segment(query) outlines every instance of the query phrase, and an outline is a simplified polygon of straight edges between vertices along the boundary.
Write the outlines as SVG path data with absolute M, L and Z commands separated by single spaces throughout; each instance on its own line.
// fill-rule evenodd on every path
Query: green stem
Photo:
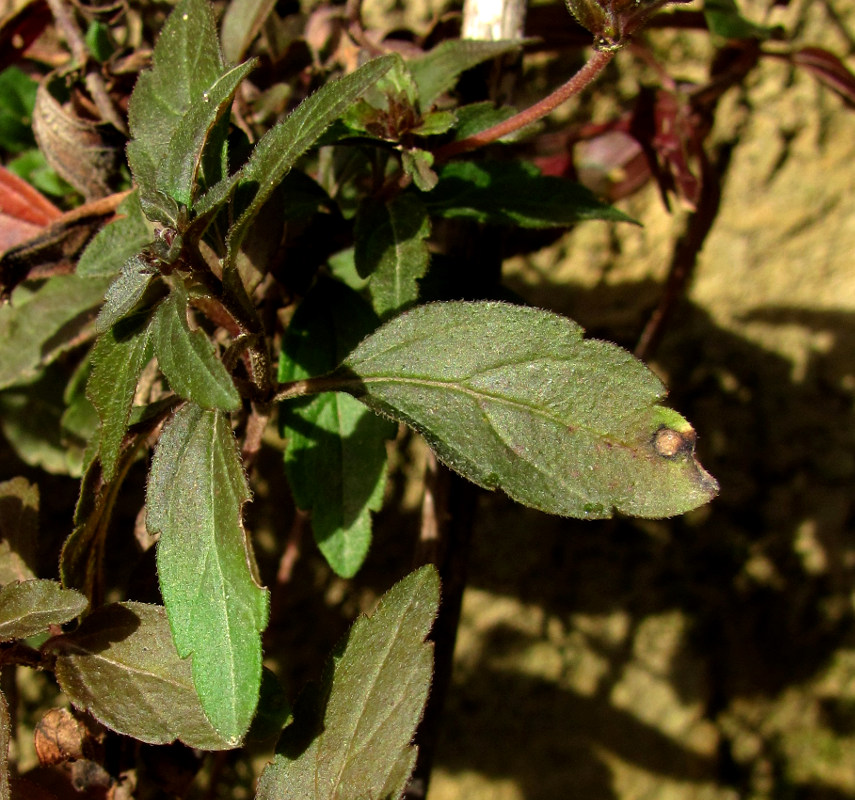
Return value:
M 491 143 L 511 133 L 521 129 L 544 117 L 568 99 L 582 91 L 595 80 L 615 55 L 616 50 L 597 50 L 579 71 L 564 84 L 538 103 L 488 129 L 458 141 L 448 143 L 435 152 L 435 160 L 439 162 Z

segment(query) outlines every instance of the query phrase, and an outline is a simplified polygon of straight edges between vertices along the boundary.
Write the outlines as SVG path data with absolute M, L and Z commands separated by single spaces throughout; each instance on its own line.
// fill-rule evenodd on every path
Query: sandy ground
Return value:
M 456 676 L 430 800 L 661 800 L 802 798 L 832 800 L 855 796 L 855 553 L 853 396 L 855 389 L 855 114 L 810 77 L 769 61 L 758 70 L 746 92 L 726 99 L 713 136 L 722 141 L 739 133 L 719 218 L 707 243 L 688 297 L 678 310 L 653 364 L 671 387 L 671 401 L 699 430 L 701 459 L 722 483 L 721 496 L 710 507 L 670 522 L 574 523 L 531 512 L 495 496 L 483 499 L 458 651 Z M 623 204 L 645 227 L 586 224 L 549 249 L 506 266 L 510 284 L 530 302 L 565 312 L 598 335 L 609 334 L 631 345 L 656 300 L 683 214 L 667 215 L 652 188 Z M 845 55 L 850 47 L 820 2 L 795 2 L 773 19 L 800 25 L 799 42 L 824 44 Z M 836 3 L 855 31 L 853 8 Z

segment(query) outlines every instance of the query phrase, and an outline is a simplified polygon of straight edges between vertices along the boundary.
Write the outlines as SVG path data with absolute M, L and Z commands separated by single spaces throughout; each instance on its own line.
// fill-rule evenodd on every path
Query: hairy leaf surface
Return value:
M 63 589 L 58 582 L 47 580 L 31 580 L 27 581 L 11 583 L 0 589 L 0 642 L 26 638 L 46 630 L 53 624 L 59 625 L 75 618 L 87 608 L 89 602 L 81 593 L 71 589 Z
M 658 378 L 630 354 L 613 344 L 582 338 L 582 329 L 570 320 L 546 311 L 494 302 L 452 302 L 421 306 L 396 318 L 362 342 L 343 364 L 341 387 L 381 413 L 405 422 L 423 434 L 443 462 L 480 486 L 501 489 L 518 502 L 552 513 L 585 518 L 609 517 L 613 510 L 644 517 L 663 517 L 682 513 L 710 500 L 717 493 L 717 484 L 694 458 L 695 435 L 690 425 L 678 414 L 659 405 L 666 392 Z
M 156 558 L 161 589 L 178 653 L 182 658 L 192 654 L 193 680 L 207 716 L 218 733 L 230 744 L 237 745 L 247 731 L 258 701 L 261 672 L 261 632 L 267 623 L 268 593 L 257 581 L 252 556 L 241 519 L 241 508 L 250 495 L 233 435 L 225 415 L 216 411 L 206 411 L 191 403 L 181 408 L 164 428 L 154 456 L 148 485 L 147 524 L 151 533 L 161 533 Z
M 148 319 L 131 318 L 117 324 L 103 334 L 97 342 L 92 355 L 93 368 L 87 384 L 86 395 L 95 407 L 101 420 L 100 443 L 100 455 L 104 479 L 108 481 L 113 480 L 123 438 L 126 431 L 136 389 L 142 371 L 153 356 L 151 326 Z
M 140 188 L 141 205 L 149 217 L 173 225 L 179 216 L 177 202 L 157 189 L 157 174 L 159 166 L 167 156 L 172 138 L 192 104 L 221 77 L 225 70 L 211 7 L 205 0 L 182 0 L 175 8 L 164 25 L 153 52 L 153 68 L 140 75 L 129 103 L 128 112 L 132 140 L 127 147 L 128 158 L 135 181 Z
M 76 266 L 76 274 L 85 277 L 106 275 L 114 276 L 120 272 L 124 264 L 152 241 L 154 233 L 153 227 L 142 211 L 139 198 L 139 191 L 135 189 L 121 202 L 116 211 L 116 218 L 101 229 L 86 247 Z
M 284 403 L 280 410 L 281 431 L 287 442 L 285 457 L 286 472 L 297 506 L 311 512 L 311 526 L 320 550 L 336 573 L 344 577 L 352 577 L 362 565 L 371 542 L 371 512 L 380 509 L 386 478 L 386 440 L 394 436 L 396 427 L 371 412 L 352 397 L 339 393 L 325 393 L 302 401 Z M 378 319 L 360 296 L 336 281 L 318 284 L 305 299 L 291 321 L 283 346 L 279 378 L 283 381 L 297 380 L 329 371 L 368 333 L 377 327 Z
M 157 169 L 157 185 L 159 190 L 185 205 L 189 205 L 198 192 L 198 179 L 204 153 L 216 125 L 230 109 L 234 94 L 243 79 L 255 65 L 255 61 L 251 61 L 227 71 L 199 96 L 193 97 L 186 112 L 174 130 L 164 157 Z M 221 179 L 224 175 L 216 175 L 215 179 Z
M 246 165 L 231 178 L 218 184 L 202 198 L 196 211 L 201 215 L 207 215 L 213 209 L 220 207 L 235 190 L 239 192 L 242 209 L 239 217 L 229 234 L 229 253 L 236 253 L 255 216 L 300 156 L 304 154 L 358 96 L 388 70 L 394 62 L 394 56 L 385 56 L 369 62 L 345 77 L 328 83 L 301 103 L 295 111 L 261 138 Z
M 139 255 L 134 255 L 126 261 L 119 274 L 110 285 L 104 298 L 104 304 L 101 309 L 96 320 L 96 329 L 100 334 L 106 331 L 114 324 L 130 313 L 142 299 L 152 281 L 157 274 L 157 270 L 145 259 Z
M 174 391 L 179 395 L 204 408 L 234 411 L 240 407 L 240 397 L 228 372 L 222 362 L 217 358 L 213 344 L 202 330 L 191 331 L 187 321 L 187 293 L 180 285 L 176 285 L 167 299 L 160 304 L 152 322 L 155 351 L 159 365 Z
M 285 730 L 273 762 L 261 773 L 256 800 L 355 800 L 359 798 L 399 798 L 415 764 L 416 748 L 410 744 L 428 696 L 433 660 L 432 645 L 424 641 L 436 616 L 439 600 L 439 580 L 435 569 L 431 565 L 416 571 L 388 590 L 372 618 L 360 618 L 333 654 L 318 702 L 297 707 L 294 723 Z
M 11 724 L 8 706 L 6 699 L 1 690 L 0 692 L 0 800 L 10 800 L 9 771 L 8 757 L 11 733 Z
M 191 747 L 207 750 L 222 750 L 233 746 L 217 734 L 204 714 L 194 687 L 189 661 L 178 657 L 172 638 L 165 610 L 160 606 L 125 601 L 99 608 L 85 619 L 78 630 L 61 638 L 54 646 L 59 652 L 56 663 L 56 676 L 60 686 L 74 705 L 88 711 L 103 724 L 118 732 L 152 744 L 168 744 L 178 739 Z
M 424 55 L 406 62 L 418 88 L 419 101 L 423 111 L 427 110 L 441 94 L 452 89 L 463 72 L 483 62 L 520 48 L 522 42 L 510 40 L 498 41 L 481 41 L 457 39 L 448 39 Z
M 382 319 L 402 310 L 418 301 L 419 281 L 426 273 L 430 258 L 427 242 L 430 231 L 430 222 L 424 205 L 418 197 L 406 193 L 386 203 L 366 205 L 357 219 L 355 254 L 356 267 L 361 276 L 371 276 L 369 287 L 374 309 Z

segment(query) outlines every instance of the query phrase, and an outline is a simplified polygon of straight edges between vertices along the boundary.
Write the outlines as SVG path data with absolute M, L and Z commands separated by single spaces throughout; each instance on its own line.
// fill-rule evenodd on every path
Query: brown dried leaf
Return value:
M 129 193 L 128 191 L 114 194 L 83 205 L 60 215 L 46 227 L 36 227 L 34 235 L 11 246 L 4 252 L 0 246 L 0 300 L 6 300 L 16 286 L 24 280 L 42 278 L 58 274 L 68 274 L 73 271 L 75 261 L 109 216 L 115 213 L 116 209 Z
M 39 227 L 44 227 L 60 217 L 62 212 L 52 203 L 31 185 L 4 167 L 0 166 L 0 209 L 3 215 L 18 220 L 28 222 Z M 6 231 L 0 231 L 0 237 L 4 236 Z M 0 238 L 0 247 L 2 247 L 2 238 Z
M 40 764 L 48 766 L 83 758 L 87 734 L 85 726 L 74 717 L 68 709 L 53 708 L 47 711 L 37 724 L 34 733 L 34 745 Z
M 70 92 L 63 74 L 55 72 L 47 76 L 38 88 L 33 116 L 33 129 L 40 148 L 51 167 L 88 200 L 107 196 L 110 192 L 109 180 L 117 171 L 122 150 L 107 141 L 104 135 L 105 127 L 76 113 L 70 101 Z
M 45 0 L 33 0 L 25 3 L 13 12 L 4 15 L 0 23 L 0 71 L 18 61 L 24 52 L 41 34 L 52 21 L 52 16 Z M 8 9 L 10 5 L 3 5 Z

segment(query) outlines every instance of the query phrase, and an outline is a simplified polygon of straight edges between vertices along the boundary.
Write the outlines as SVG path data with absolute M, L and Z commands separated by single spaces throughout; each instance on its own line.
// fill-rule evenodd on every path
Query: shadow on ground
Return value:
M 832 677 L 838 657 L 855 647 L 851 594 L 854 568 L 852 489 L 855 482 L 855 435 L 852 430 L 853 378 L 855 374 L 855 315 L 776 307 L 752 315 L 771 326 L 793 324 L 828 333 L 828 346 L 812 354 L 806 369 L 796 378 L 791 362 L 716 324 L 702 309 L 688 304 L 679 310 L 655 362 L 671 384 L 669 403 L 692 421 L 698 431 L 700 461 L 721 481 L 721 495 L 710 507 L 675 520 L 584 523 L 550 517 L 518 506 L 498 495 L 482 495 L 469 583 L 480 594 L 472 631 L 462 630 L 457 681 L 449 701 L 449 719 L 438 757 L 440 770 L 455 776 L 473 770 L 493 780 L 512 779 L 522 798 L 697 797 L 844 798 L 851 787 L 855 704 L 851 683 Z M 553 309 L 570 308 L 592 336 L 603 334 L 578 309 L 609 309 L 652 294 L 646 283 L 584 292 L 565 286 L 547 287 Z M 646 774 L 653 793 L 619 789 L 621 768 Z M 794 752 L 793 736 L 834 744 L 835 753 Z M 506 614 L 498 609 L 506 597 L 514 599 Z

